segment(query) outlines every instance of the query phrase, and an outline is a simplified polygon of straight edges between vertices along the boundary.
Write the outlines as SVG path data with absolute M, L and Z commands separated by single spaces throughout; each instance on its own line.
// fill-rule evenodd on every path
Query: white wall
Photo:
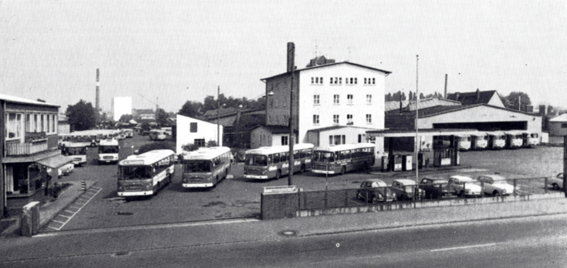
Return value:
M 527 130 L 533 132 L 542 133 L 542 120 L 541 116 L 524 114 L 524 113 L 510 111 L 504 109 L 494 108 L 486 106 L 478 106 L 476 107 L 470 108 L 457 111 L 424 118 L 420 118 L 418 123 L 420 129 L 425 128 L 423 129 L 433 128 L 433 124 L 438 123 L 473 123 L 480 122 L 484 123 L 489 122 L 527 122 Z
M 209 140 L 217 141 L 217 124 L 213 124 L 208 122 L 177 114 L 176 141 L 176 153 L 178 154 L 182 152 L 181 146 L 190 143 L 194 144 L 194 139 L 204 139 L 206 144 Z M 197 133 L 191 133 L 190 131 L 190 123 L 197 123 Z M 220 142 L 219 146 L 222 146 L 223 126 L 221 125 L 219 130 L 220 132 Z
M 122 115 L 128 114 L 132 114 L 132 97 L 117 97 L 113 98 L 113 108 L 112 106 L 113 114 L 113 119 L 114 121 L 118 121 Z
M 382 72 L 349 64 L 338 64 L 329 66 L 305 70 L 301 71 L 299 85 L 299 141 L 305 142 L 307 131 L 311 130 L 335 125 L 333 121 L 333 115 L 339 115 L 339 125 L 343 126 L 347 125 L 347 114 L 353 114 L 353 126 L 377 129 L 384 129 L 384 106 L 385 80 L 386 74 Z M 342 77 L 342 84 L 330 84 L 330 77 Z M 312 84 L 311 77 L 323 77 L 323 84 Z M 345 78 L 357 77 L 357 84 L 354 85 L 345 83 Z M 364 84 L 364 78 L 375 78 L 375 84 Z M 319 125 L 313 125 L 313 114 L 319 114 Z M 372 114 L 372 123 L 367 125 L 366 121 L 366 114 Z M 348 105 L 347 100 L 347 94 L 353 94 L 353 103 Z M 372 103 L 367 105 L 366 100 L 366 94 L 372 95 Z M 319 105 L 314 105 L 314 95 L 319 95 L 320 101 Z M 338 93 L 340 102 L 338 105 L 334 104 L 334 95 Z M 324 138 L 319 143 L 328 143 Z

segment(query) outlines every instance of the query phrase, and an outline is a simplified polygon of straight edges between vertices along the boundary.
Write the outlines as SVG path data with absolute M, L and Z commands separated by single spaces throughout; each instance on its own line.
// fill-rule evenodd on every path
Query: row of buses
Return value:
M 360 169 L 366 169 L 374 164 L 374 144 L 366 143 L 348 144 L 325 148 L 316 148 L 311 144 L 294 144 L 294 160 L 293 167 L 289 168 L 289 146 L 263 147 L 247 151 L 245 160 L 244 177 L 250 179 L 277 179 L 292 172 L 303 172 L 307 170 L 321 174 L 343 174 L 350 171 Z M 171 150 L 156 150 L 138 155 L 132 155 L 118 163 L 118 195 L 126 197 L 155 195 L 160 188 L 171 182 L 174 171 L 175 153 Z M 190 152 L 183 152 L 181 161 L 183 173 L 181 186 L 185 188 L 212 188 L 228 176 L 233 160 L 233 156 L 229 147 L 209 147 Z
M 87 147 L 93 147 L 98 146 L 97 160 L 99 164 L 106 163 L 117 163 L 119 159 L 119 144 L 118 139 L 122 139 L 129 136 L 128 131 L 122 130 L 89 130 L 85 131 L 80 131 L 67 134 L 59 134 L 59 146 L 63 154 L 72 158 L 74 165 L 82 166 L 82 165 L 87 163 Z
M 501 131 L 479 132 L 468 134 L 455 135 L 458 137 L 458 148 L 463 151 L 468 150 L 500 149 L 509 148 L 507 149 L 520 148 L 529 148 L 534 147 L 540 144 L 540 138 L 538 133 L 518 130 L 512 130 L 508 131 Z

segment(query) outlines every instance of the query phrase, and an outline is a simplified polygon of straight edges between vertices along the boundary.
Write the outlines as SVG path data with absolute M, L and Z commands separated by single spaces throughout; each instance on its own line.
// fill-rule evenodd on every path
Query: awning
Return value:
M 59 154 L 59 155 L 54 156 L 44 159 L 37 161 L 37 163 L 50 168 L 58 168 L 64 165 L 73 161 L 72 158 L 67 157 Z

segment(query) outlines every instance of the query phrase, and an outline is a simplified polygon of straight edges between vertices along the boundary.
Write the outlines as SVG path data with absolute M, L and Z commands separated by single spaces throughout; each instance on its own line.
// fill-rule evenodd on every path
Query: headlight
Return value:
M 151 185 L 147 184 L 149 185 L 146 185 L 145 189 L 146 187 L 146 190 L 150 190 L 151 189 Z
M 264 175 L 268 172 L 266 170 L 262 170 L 262 174 Z

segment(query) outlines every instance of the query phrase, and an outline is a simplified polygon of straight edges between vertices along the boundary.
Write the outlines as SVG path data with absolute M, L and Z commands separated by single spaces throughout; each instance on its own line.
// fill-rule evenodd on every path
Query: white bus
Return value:
M 523 145 L 525 147 L 534 147 L 539 145 L 540 143 L 540 138 L 538 133 L 536 132 L 523 131 L 522 133 L 524 142 Z
M 471 149 L 475 150 L 479 150 L 486 149 L 488 145 L 488 135 L 484 132 L 478 132 L 470 134 L 472 138 L 471 143 Z
M 312 173 L 327 174 L 344 174 L 350 171 L 359 169 L 366 170 L 375 163 L 375 155 L 374 157 L 375 144 L 367 143 L 360 143 L 356 144 L 345 144 L 328 147 L 319 147 L 314 150 Z
M 273 178 L 278 179 L 283 175 L 286 175 L 290 173 L 289 162 L 289 146 L 275 146 L 271 147 L 262 147 L 246 151 L 244 171 L 244 177 L 248 179 L 269 179 Z M 293 172 L 303 172 L 311 169 L 311 162 L 314 146 L 313 144 L 305 143 L 294 144 L 294 163 Z
M 511 149 L 515 148 L 519 148 L 523 146 L 523 136 L 521 131 L 507 131 L 505 132 L 506 138 L 506 148 L 510 148 Z
M 98 151 L 98 162 L 99 164 L 104 163 L 118 163 L 119 159 L 119 144 L 118 140 L 114 139 L 107 139 L 105 140 L 101 140 L 99 144 Z
M 118 163 L 118 175 L 117 190 L 118 196 L 130 197 L 135 196 L 151 196 L 157 194 L 158 190 L 165 185 L 171 182 L 174 173 L 175 153 L 171 150 L 154 150 L 138 155 L 132 155 Z
M 506 143 L 506 136 L 503 132 L 497 131 L 493 131 L 495 132 L 489 132 L 487 133 L 489 137 L 488 148 L 491 149 L 501 149 L 505 147 Z
M 472 149 L 471 148 L 471 135 L 467 134 L 455 134 L 455 136 L 458 140 L 458 150 L 464 151 Z
M 182 154 L 183 177 L 182 175 L 182 187 L 187 188 L 208 188 L 216 186 L 220 181 L 226 178 L 230 170 L 233 158 L 229 147 L 224 147 L 202 147 L 197 150 L 189 152 L 184 151 Z
M 90 144 L 87 142 L 76 142 L 72 143 L 68 143 L 65 147 L 62 148 L 63 152 L 64 155 L 68 156 L 73 159 L 73 164 L 75 165 L 82 166 L 82 165 L 87 163 L 87 148 Z

